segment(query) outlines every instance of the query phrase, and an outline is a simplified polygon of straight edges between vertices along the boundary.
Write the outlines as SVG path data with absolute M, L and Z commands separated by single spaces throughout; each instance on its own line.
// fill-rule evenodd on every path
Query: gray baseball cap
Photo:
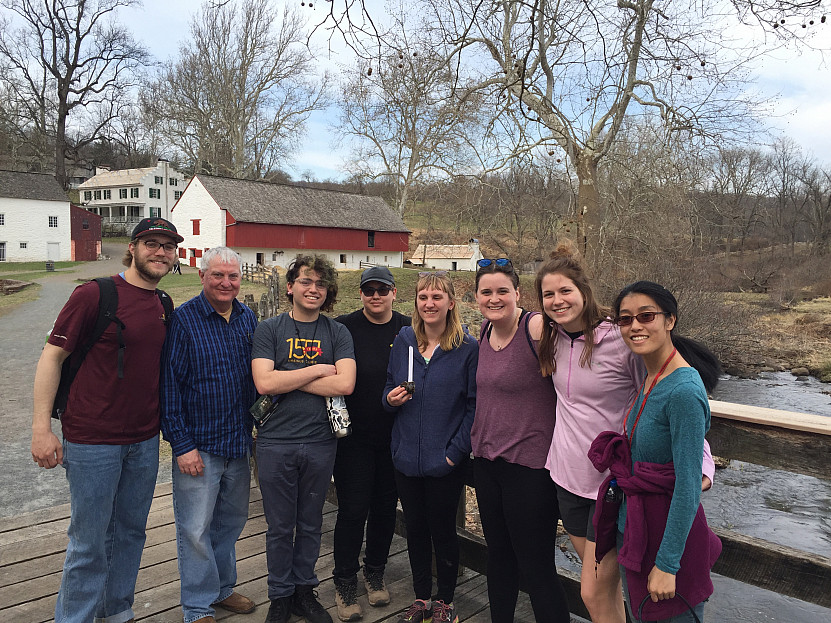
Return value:
M 360 283 L 361 286 L 368 282 L 374 281 L 391 286 L 395 286 L 394 278 L 388 267 L 378 266 L 374 266 L 363 271 Z

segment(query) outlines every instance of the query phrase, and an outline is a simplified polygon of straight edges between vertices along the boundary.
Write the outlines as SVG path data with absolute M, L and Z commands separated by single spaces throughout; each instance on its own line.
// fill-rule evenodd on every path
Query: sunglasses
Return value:
M 392 291 L 392 287 L 387 285 L 383 285 L 379 287 L 361 286 L 360 289 L 364 296 L 371 297 L 375 295 L 376 293 L 380 296 L 386 296 Z
M 668 312 L 653 312 L 650 311 L 646 312 L 642 312 L 635 315 L 625 315 L 617 317 L 614 321 L 615 324 L 622 327 L 631 325 L 636 318 L 639 324 L 647 324 L 653 322 L 657 315 L 672 315 Z
M 442 271 L 426 271 L 418 273 L 418 277 L 421 278 L 431 276 L 439 276 L 437 277 L 446 276 L 449 272 L 444 270 Z
M 506 258 L 500 258 L 492 259 L 484 258 L 477 261 L 477 265 L 482 268 L 486 268 L 492 264 L 494 264 L 498 267 L 512 267 L 512 263 L 510 259 Z

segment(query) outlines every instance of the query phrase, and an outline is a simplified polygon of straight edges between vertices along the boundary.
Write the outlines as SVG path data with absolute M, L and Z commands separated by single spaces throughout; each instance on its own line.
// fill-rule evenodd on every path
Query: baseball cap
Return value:
M 174 239 L 177 243 L 181 242 L 185 239 L 178 233 L 176 227 L 170 222 L 164 219 L 158 218 L 145 218 L 138 223 L 132 231 L 131 241 L 145 235 L 157 233 L 167 235 Z
M 363 271 L 360 283 L 361 286 L 368 282 L 374 281 L 391 286 L 395 286 L 394 278 L 388 267 L 378 266 L 374 266 Z

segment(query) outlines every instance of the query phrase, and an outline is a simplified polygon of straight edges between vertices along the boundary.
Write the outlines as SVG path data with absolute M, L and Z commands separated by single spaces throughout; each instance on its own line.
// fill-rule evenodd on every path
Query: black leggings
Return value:
M 437 585 L 436 599 L 451 603 L 454 597 L 459 565 L 459 545 L 456 530 L 456 513 L 464 482 L 464 461 L 444 477 L 409 477 L 396 470 L 395 474 L 406 525 L 408 553 L 413 579 L 413 586 L 416 599 L 431 600 L 432 582 L 432 551 L 435 549 Z
M 474 478 L 479 512 L 488 549 L 487 580 L 492 623 L 512 623 L 518 596 L 520 577 L 530 596 L 536 622 L 569 623 L 570 617 L 566 596 L 557 574 L 555 563 L 556 529 L 559 516 L 555 486 L 547 469 L 533 469 L 499 459 L 492 461 L 477 457 L 474 461 Z

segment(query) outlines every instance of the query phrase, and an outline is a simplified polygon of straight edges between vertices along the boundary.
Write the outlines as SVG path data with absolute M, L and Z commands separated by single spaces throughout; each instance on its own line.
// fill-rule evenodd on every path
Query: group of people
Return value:
M 456 515 L 471 455 L 477 500 L 488 551 L 488 593 L 493 623 L 513 622 L 520 585 L 529 593 L 536 621 L 568 622 L 570 611 L 554 565 L 556 527 L 560 518 L 583 564 L 581 594 L 594 622 L 625 622 L 623 593 L 632 614 L 651 621 L 703 621 L 703 602 L 713 592 L 708 573 L 720 548 L 700 510 L 699 495 L 712 481 L 714 468 L 704 436 L 710 424 L 707 393 L 718 379 L 718 361 L 705 347 L 674 334 L 679 312 L 673 295 L 653 282 L 636 282 L 621 292 L 611 310 L 599 305 L 579 260 L 563 247 L 538 271 L 535 286 L 542 313 L 522 310 L 518 274 L 508 258 L 479 260 L 474 293 L 484 320 L 476 332 L 462 323 L 451 275 L 440 270 L 418 274 L 412 318 L 392 310 L 397 293 L 393 274 L 384 266 L 365 269 L 360 280 L 361 309 L 335 319 L 329 317 L 338 293 L 337 272 L 325 257 L 298 255 L 285 274 L 290 311 L 258 323 L 252 311 L 237 301 L 241 277 L 240 257 L 226 246 L 210 249 L 201 259 L 202 292 L 167 316 L 157 284 L 172 267 L 181 237 L 167 220 L 145 219 L 135 227 L 124 260 L 126 270 L 113 278 L 118 295 L 117 313 L 91 349 L 86 343 L 99 319 L 100 295 L 94 282 L 77 288 L 58 317 L 40 359 L 35 378 L 32 459 L 42 467 L 64 466 L 71 493 L 69 542 L 55 613 L 56 623 L 132 622 L 135 587 L 158 466 L 158 429 L 172 447 L 173 498 L 184 623 L 211 623 L 218 607 L 236 613 L 253 612 L 256 603 L 236 590 L 236 544 L 248 517 L 251 453 L 255 452 L 267 530 L 268 623 L 286 623 L 293 613 L 312 623 L 332 622 L 316 591 L 324 502 L 333 476 L 338 499 L 333 570 L 337 616 L 342 621 L 360 620 L 359 573 L 370 607 L 391 603 L 384 576 L 401 499 L 415 600 L 399 617 L 400 623 L 458 621 L 454 600 L 459 564 Z M 64 365 L 74 357 L 80 364 L 61 418 L 63 442 L 52 432 L 50 416 Z M 330 425 L 326 399 L 345 396 L 353 434 L 339 439 Z M 250 408 L 261 395 L 270 397 L 269 417 L 258 420 L 254 451 Z

